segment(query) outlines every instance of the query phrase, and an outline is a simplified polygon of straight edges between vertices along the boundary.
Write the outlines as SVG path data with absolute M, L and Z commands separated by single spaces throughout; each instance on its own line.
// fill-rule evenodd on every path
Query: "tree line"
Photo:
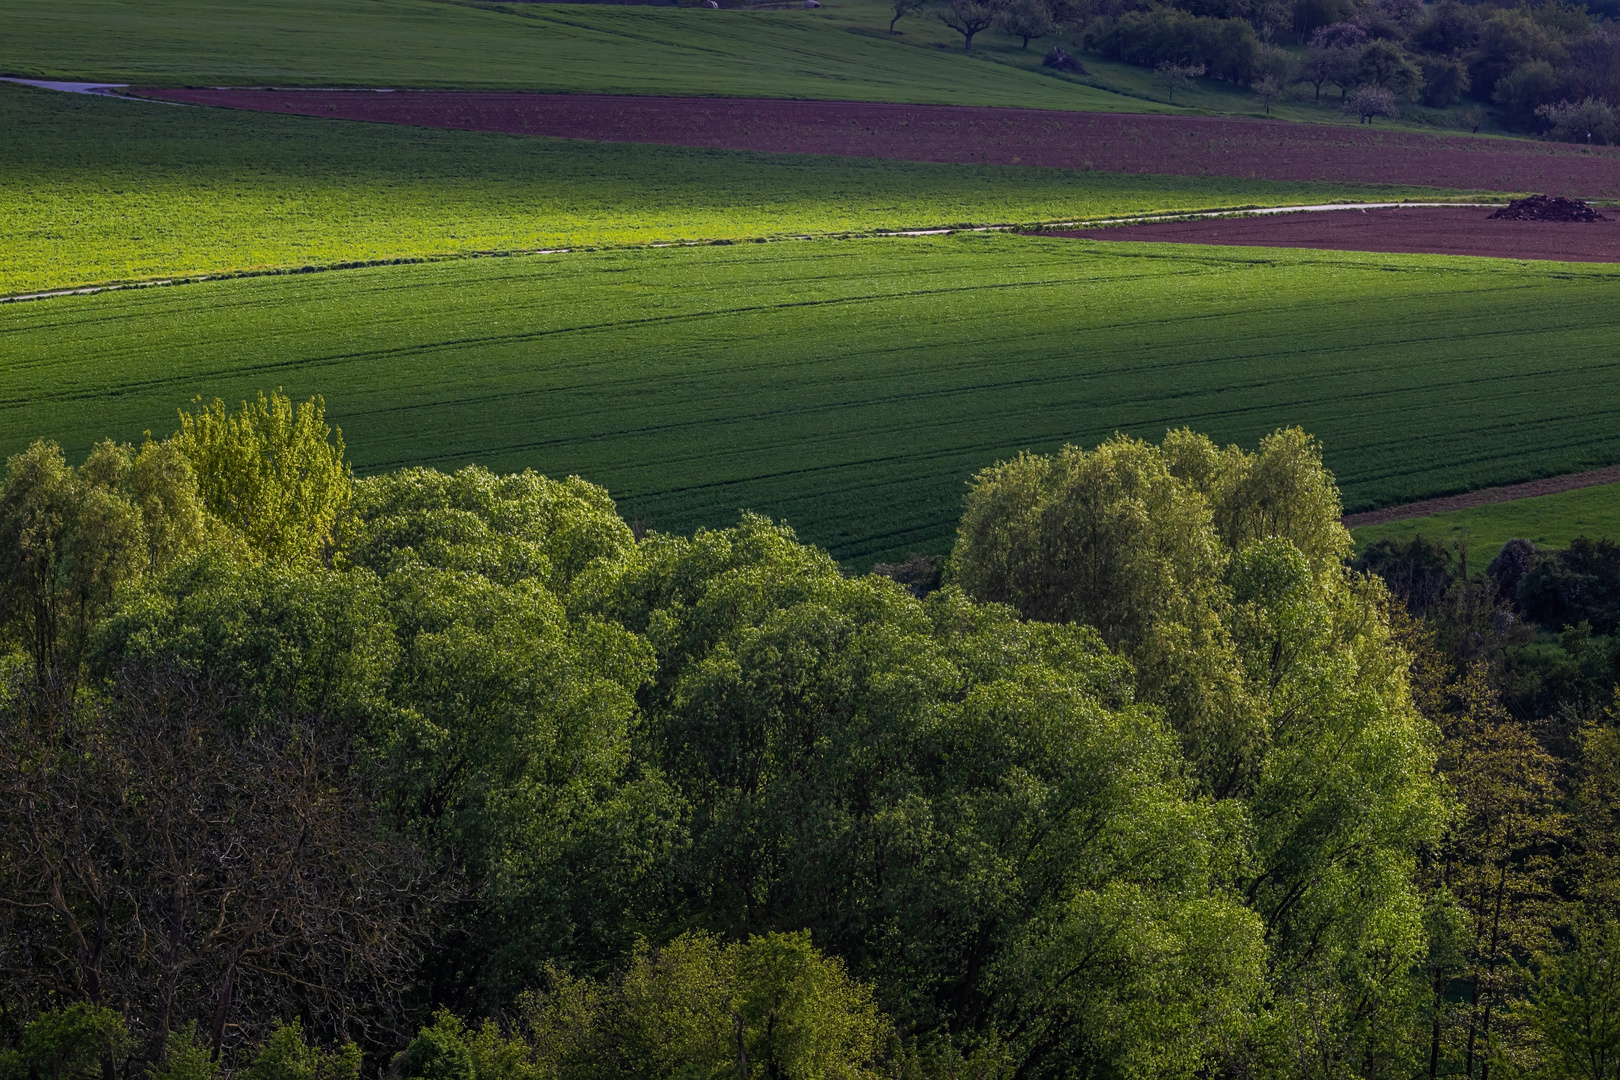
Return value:
M 1523 553 L 1474 578 L 1424 548 L 1352 557 L 1333 480 L 1309 436 L 1287 429 L 1246 452 L 1186 431 L 1014 459 L 976 475 L 943 572 L 853 575 L 766 517 L 682 537 L 629 528 L 604 490 L 579 479 L 412 468 L 356 480 L 320 405 L 273 394 L 232 409 L 197 403 L 167 440 L 97 445 L 77 467 L 44 441 L 9 460 L 0 502 L 0 1072 L 8 1077 L 302 1080 L 553 1080 L 602 1077 L 1610 1076 L 1620 1061 L 1616 925 L 1620 743 L 1607 691 L 1578 700 L 1517 678 L 1534 635 L 1523 614 L 1591 600 L 1572 578 L 1605 574 L 1613 548 Z M 1590 645 L 1618 618 L 1603 599 L 1580 633 Z
M 962 36 L 969 50 L 977 33 L 994 29 L 1028 42 L 1060 34 L 1109 57 L 1154 69 L 1173 102 L 1175 90 L 1201 75 L 1255 90 L 1268 111 L 1290 86 L 1308 87 L 1316 103 L 1336 90 L 1340 107 L 1367 122 L 1376 116 L 1399 116 L 1403 104 L 1443 108 L 1465 103 L 1461 121 L 1477 132 L 1492 114 L 1506 129 L 1584 143 L 1613 143 L 1620 138 L 1620 38 L 1614 26 L 1620 11 L 1613 3 L 1571 4 L 1556 0 L 1512 6 L 1447 0 L 1428 6 L 1416 0 L 948 0 L 894 0 L 890 32 L 902 17 L 927 10 Z M 1059 49 L 1047 59 L 1050 66 L 1084 75 L 1084 69 Z

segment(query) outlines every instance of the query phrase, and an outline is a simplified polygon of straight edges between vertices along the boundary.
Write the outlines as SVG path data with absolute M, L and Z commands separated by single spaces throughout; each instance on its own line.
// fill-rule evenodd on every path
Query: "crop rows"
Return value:
M 956 51 L 907 47 L 894 38 L 847 32 L 822 11 L 725 12 L 650 6 L 444 3 L 428 0 L 372 0 L 365 4 L 335 4 L 322 0 L 279 0 L 272 4 L 220 4 L 202 0 L 7 0 L 0 20 L 0 70 L 23 75 L 167 85 L 264 85 L 449 87 L 908 101 L 1077 109 L 1158 110 L 1159 105 L 1003 64 L 978 62 Z
M 1417 189 L 1076 173 L 1036 169 L 938 165 L 597 144 L 260 115 L 63 95 L 0 84 L 0 127 L 7 135 L 0 170 L 0 295 L 115 280 L 498 251 L 823 233 L 981 222 L 1013 222 L 1319 199 L 1421 194 Z
M 1322 438 L 1351 510 L 1620 462 L 1620 311 L 1610 302 L 1620 272 L 1612 268 L 1418 256 L 1205 249 L 981 235 L 950 237 L 602 252 L 243 280 L 24 304 L 0 310 L 0 349 L 11 359 L 0 417 L 0 450 L 51 435 L 80 455 L 96 435 L 168 431 L 174 408 L 196 394 L 240 397 L 264 386 L 325 395 L 362 472 L 421 462 L 580 474 L 610 487 L 628 514 L 673 531 L 729 521 L 742 506 L 772 513 L 852 563 L 946 544 L 969 475 L 1022 449 L 1094 443 L 1117 430 L 1153 437 L 1182 424 L 1248 445 L 1279 425 L 1300 424 Z

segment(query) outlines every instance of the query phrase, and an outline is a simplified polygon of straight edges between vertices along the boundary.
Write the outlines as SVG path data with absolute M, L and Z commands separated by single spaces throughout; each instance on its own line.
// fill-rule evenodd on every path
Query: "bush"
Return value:
M 247 1080 L 358 1080 L 362 1057 L 360 1049 L 351 1042 L 331 1052 L 305 1042 L 301 1023 L 295 1019 L 289 1023 L 277 1025 L 244 1074 Z
M 1522 131 L 1533 130 L 1542 126 L 1544 122 L 1537 114 L 1538 107 L 1557 101 L 1561 95 L 1562 79 L 1550 63 L 1538 59 L 1519 66 L 1497 81 L 1491 99 L 1501 107 L 1504 120 L 1510 128 Z
M 1422 68 L 1422 102 L 1430 107 L 1444 108 L 1458 101 L 1471 85 L 1466 66 L 1456 57 L 1431 57 L 1424 60 Z
M 1566 101 L 1538 106 L 1534 113 L 1551 127 L 1549 134 L 1554 138 L 1565 141 L 1603 144 L 1613 142 L 1620 133 L 1620 115 L 1608 102 L 1588 97 L 1578 104 Z
M 1151 67 L 1168 62 L 1204 66 L 1211 77 L 1245 86 L 1258 77 L 1263 48 L 1252 27 L 1244 20 L 1199 17 L 1172 9 L 1159 9 L 1150 12 L 1127 12 L 1098 40 L 1098 51 L 1126 62 Z
M 1576 538 L 1565 550 L 1538 553 L 1529 571 L 1524 573 L 1516 588 L 1517 601 L 1525 616 L 1551 630 L 1588 621 L 1595 633 L 1608 635 L 1620 628 L 1620 546 L 1607 539 Z
M 1363 48 L 1357 63 L 1356 76 L 1358 82 L 1387 90 L 1397 98 L 1412 99 L 1422 86 L 1424 77 L 1399 46 L 1387 41 L 1373 41 Z

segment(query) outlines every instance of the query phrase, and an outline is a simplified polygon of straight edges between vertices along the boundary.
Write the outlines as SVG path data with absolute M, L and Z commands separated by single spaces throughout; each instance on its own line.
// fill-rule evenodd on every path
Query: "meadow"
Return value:
M 1300 424 L 1322 440 L 1351 510 L 1602 465 L 1620 458 L 1619 310 L 1610 302 L 1620 273 L 1611 267 L 1420 256 L 1180 247 L 961 233 L 953 236 L 605 251 L 240 279 L 0 307 L 0 348 L 9 360 L 0 426 L 0 450 L 10 454 L 40 435 L 60 440 L 75 459 L 104 433 L 128 440 L 173 429 L 174 409 L 196 394 L 234 398 L 279 385 L 295 396 L 323 393 L 362 473 L 418 463 L 581 475 L 610 487 L 626 514 L 669 532 L 728 522 L 745 506 L 787 520 L 851 565 L 946 546 L 972 472 L 1022 450 L 1095 443 L 1117 430 L 1154 438 L 1180 424 L 1247 445 L 1280 425 Z
M 1429 189 L 1092 173 L 1013 167 L 939 165 L 821 156 L 759 154 L 453 132 L 83 97 L 0 83 L 0 130 L 7 134 L 0 170 L 0 295 L 115 281 L 534 249 L 791 236 L 980 223 L 1019 223 L 1153 212 L 1347 199 L 1425 197 Z
M 1358 549 L 1386 538 L 1404 542 L 1417 535 L 1449 544 L 1465 544 L 1471 560 L 1488 562 L 1508 539 L 1525 538 L 1543 547 L 1561 548 L 1579 536 L 1620 538 L 1620 484 L 1609 484 L 1359 528 L 1352 531 Z
M 278 0 L 273 5 L 203 0 L 10 0 L 0 8 L 0 74 L 165 85 L 187 84 L 453 87 L 946 103 L 1135 112 L 1163 111 L 1167 106 L 1102 90 L 1066 78 L 965 56 L 960 49 L 917 48 L 884 33 L 851 33 L 823 11 L 741 11 L 647 6 L 451 3 L 428 0 L 371 0 L 364 4 L 335 4 L 322 0 Z

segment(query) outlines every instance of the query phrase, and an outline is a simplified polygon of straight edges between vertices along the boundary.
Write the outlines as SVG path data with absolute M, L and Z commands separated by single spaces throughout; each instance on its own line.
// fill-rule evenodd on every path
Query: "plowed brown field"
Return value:
M 1578 262 L 1620 262 L 1620 220 L 1583 223 L 1493 220 L 1487 208 L 1404 208 L 1398 209 L 1344 210 L 1152 223 L 1046 234 L 1100 240 L 1482 256 Z
M 742 150 L 885 157 L 928 162 L 963 162 L 1188 175 L 1215 175 L 1280 180 L 1423 185 L 1469 190 L 1540 192 L 1590 198 L 1620 198 L 1620 149 L 1413 133 L 1369 128 L 1238 119 L 1082 113 L 1015 109 L 805 101 L 414 91 L 288 91 L 202 88 L 139 90 L 142 95 L 196 104 L 422 126 L 622 142 L 643 142 Z

